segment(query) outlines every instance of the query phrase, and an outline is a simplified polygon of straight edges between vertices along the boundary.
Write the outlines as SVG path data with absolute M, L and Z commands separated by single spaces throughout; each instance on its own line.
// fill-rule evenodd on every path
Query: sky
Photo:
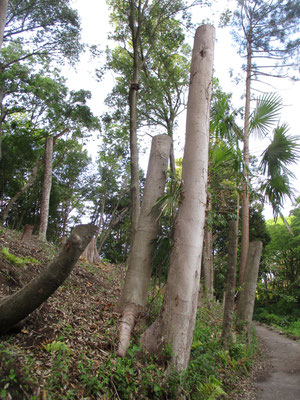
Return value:
M 237 85 L 231 77 L 230 70 L 233 69 L 233 76 L 242 73 L 242 60 L 230 34 L 230 28 L 218 28 L 219 13 L 231 2 L 226 0 L 215 0 L 211 9 L 200 8 L 194 10 L 193 15 L 194 22 L 209 18 L 216 28 L 216 37 L 214 61 L 214 74 L 219 80 L 223 91 L 232 93 L 232 102 L 234 107 L 241 107 L 244 103 L 242 96 L 244 92 L 244 81 Z M 104 62 L 104 56 L 97 59 L 91 59 L 89 55 L 85 54 L 76 68 L 64 71 L 71 89 L 84 89 L 92 91 L 92 99 L 89 104 L 94 113 L 99 116 L 105 111 L 104 99 L 114 85 L 114 78 L 112 73 L 108 72 L 102 81 L 98 82 L 95 79 L 95 69 L 101 67 Z M 113 46 L 113 42 L 108 40 L 107 36 L 111 28 L 109 24 L 109 12 L 104 0 L 72 0 L 73 8 L 78 9 L 82 24 L 82 41 L 91 45 L 97 45 L 101 50 L 105 50 L 106 46 Z M 287 122 L 290 128 L 289 134 L 300 137 L 299 121 L 300 101 L 299 103 L 300 83 L 279 79 L 274 79 L 269 82 L 271 86 L 260 86 L 260 90 L 268 92 L 278 92 L 283 100 L 283 106 L 280 122 Z M 182 113 L 182 120 L 176 133 L 175 144 L 177 151 L 176 157 L 182 156 L 184 143 L 185 117 Z M 250 139 L 250 153 L 258 158 L 269 143 L 269 139 L 259 141 Z M 296 176 L 293 186 L 296 192 L 299 188 L 300 176 L 300 161 L 292 169 Z M 99 137 L 95 136 L 91 141 L 89 147 L 91 153 L 95 156 L 95 151 L 100 143 Z M 145 155 L 141 156 L 140 165 L 146 170 L 150 146 Z M 264 212 L 266 219 L 272 218 L 272 212 L 271 207 L 266 207 Z M 288 215 L 291 205 L 287 200 L 283 215 Z M 189 36 L 188 41 L 192 47 L 193 38 Z

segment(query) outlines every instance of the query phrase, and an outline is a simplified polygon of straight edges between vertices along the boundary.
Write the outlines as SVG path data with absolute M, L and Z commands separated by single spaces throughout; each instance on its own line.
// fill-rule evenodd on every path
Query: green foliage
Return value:
M 226 392 L 222 389 L 221 384 L 221 382 L 213 376 L 209 376 L 209 377 L 206 383 L 202 384 L 202 383 L 199 384 L 197 388 L 199 394 L 198 398 L 210 400 L 215 400 L 220 398 L 221 396 L 226 395 Z
M 51 343 L 42 344 L 42 346 L 47 352 L 52 353 L 59 352 L 63 354 L 66 353 L 71 353 L 71 351 L 68 345 L 61 341 L 54 341 L 56 340 L 49 342 Z
M 220 339 L 222 328 L 222 307 L 214 303 L 210 303 L 210 308 L 201 308 L 198 313 L 189 365 L 184 375 L 183 384 L 185 392 L 189 394 L 188 398 L 195 399 L 221 399 L 225 394 L 225 387 L 230 390 L 230 385 L 237 381 L 241 375 L 247 374 L 251 367 L 254 355 L 257 353 L 258 344 L 253 333 L 251 343 L 248 345 L 245 335 L 236 334 L 236 342 L 232 343 L 228 351 L 224 349 Z
M 23 43 L 27 45 L 27 52 L 34 55 L 37 52 L 37 56 L 46 53 L 55 56 L 62 55 L 74 61 L 76 60 L 82 48 L 79 42 L 80 38 L 80 22 L 78 14 L 76 10 L 70 7 L 70 0 L 52 0 L 51 2 L 40 0 L 28 0 L 25 2 L 20 2 L 16 0 L 12 0 L 8 2 L 7 17 L 4 39 L 4 45 L 13 41 Z
M 18 257 L 10 253 L 8 248 L 3 247 L 0 252 L 0 253 L 4 255 L 4 256 L 9 262 L 15 266 L 19 266 L 19 267 L 23 266 L 27 264 L 39 264 L 39 261 L 31 257 Z
M 36 379 L 32 374 L 34 361 L 29 356 L 20 358 L 20 352 L 19 348 L 10 343 L 10 339 L 4 343 L 0 343 L 0 398 L 7 400 L 12 398 L 11 394 L 17 398 L 26 398 L 28 393 L 30 393 L 30 386 L 36 384 Z M 34 395 L 31 399 L 35 399 Z
M 254 132 L 260 137 L 266 136 L 269 132 L 270 128 L 278 121 L 282 107 L 282 99 L 277 94 L 271 93 L 264 94 L 256 100 L 256 107 L 250 117 L 250 125 L 249 127 L 250 133 Z

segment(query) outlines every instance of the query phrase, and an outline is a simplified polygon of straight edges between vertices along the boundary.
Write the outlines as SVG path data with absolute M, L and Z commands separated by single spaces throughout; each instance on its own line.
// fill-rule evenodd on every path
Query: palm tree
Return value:
M 276 127 L 273 132 L 273 139 L 262 155 L 262 159 L 259 166 L 262 170 L 263 174 L 266 175 L 266 179 L 261 186 L 261 190 L 264 198 L 270 203 L 273 209 L 274 217 L 282 216 L 281 210 L 283 206 L 286 196 L 292 200 L 294 199 L 294 192 L 290 182 L 290 178 L 296 178 L 288 167 L 292 164 L 296 163 L 300 156 L 299 138 L 288 135 L 288 128 L 287 124 L 283 124 Z
M 248 135 L 255 135 L 259 138 L 266 137 L 269 132 L 271 127 L 278 121 L 280 111 L 282 107 L 282 99 L 276 94 L 270 92 L 259 97 L 256 102 L 256 107 L 249 117 Z M 243 189 L 242 204 L 242 226 L 241 249 L 239 279 L 239 284 L 242 285 L 244 278 L 249 242 L 249 187 L 250 183 L 249 174 L 249 160 L 247 161 L 244 156 L 244 170 L 245 180 Z

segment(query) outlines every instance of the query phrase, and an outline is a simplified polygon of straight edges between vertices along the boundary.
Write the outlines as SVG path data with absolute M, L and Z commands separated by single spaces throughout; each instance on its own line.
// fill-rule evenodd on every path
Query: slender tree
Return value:
M 235 220 L 231 220 L 228 225 L 228 249 L 227 272 L 226 278 L 225 297 L 224 312 L 223 317 L 222 334 L 222 338 L 224 343 L 227 348 L 232 340 L 232 331 L 234 308 L 234 301 L 236 285 L 237 259 L 238 235 L 238 226 L 239 220 L 238 218 Z
M 52 136 L 46 138 L 45 146 L 44 165 L 44 175 L 42 188 L 40 220 L 38 238 L 41 240 L 46 240 L 46 235 L 48 224 L 49 209 L 50 197 L 52 182 L 52 173 L 53 151 L 53 142 L 54 140 Z
M 112 11 L 111 17 L 115 26 L 115 31 L 111 37 L 117 41 L 121 42 L 125 49 L 131 56 L 131 65 L 129 74 L 128 91 L 129 120 L 130 140 L 131 172 L 131 205 L 132 240 L 137 228 L 140 206 L 139 168 L 138 153 L 137 128 L 138 110 L 138 92 L 140 88 L 140 79 L 142 69 L 147 68 L 147 65 L 155 48 L 160 47 L 162 43 L 166 43 L 171 34 L 169 30 L 170 26 L 169 22 L 173 20 L 180 13 L 186 14 L 189 7 L 200 3 L 200 1 L 196 0 L 189 3 L 182 0 L 149 1 L 125 0 L 120 1 L 112 0 L 106 0 Z

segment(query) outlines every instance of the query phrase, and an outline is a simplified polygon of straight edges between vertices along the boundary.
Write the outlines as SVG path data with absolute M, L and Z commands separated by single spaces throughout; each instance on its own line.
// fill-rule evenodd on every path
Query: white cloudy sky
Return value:
M 228 0 L 215 0 L 213 10 L 209 10 L 199 9 L 194 11 L 194 20 L 198 19 L 199 21 L 206 18 L 215 18 L 216 34 L 215 59 L 214 62 L 215 76 L 219 78 L 222 89 L 233 94 L 233 105 L 238 107 L 244 104 L 241 99 L 244 89 L 244 83 L 242 82 L 238 85 L 234 84 L 230 76 L 229 70 L 233 68 L 235 75 L 241 71 L 242 61 L 235 48 L 230 33 L 230 29 L 220 29 L 217 27 L 218 15 L 226 6 Z M 66 74 L 71 88 L 77 89 L 82 88 L 90 90 L 93 97 L 90 105 L 96 115 L 100 115 L 105 111 L 104 100 L 109 92 L 114 82 L 112 73 L 108 73 L 102 81 L 98 82 L 94 79 L 95 73 L 95 68 L 99 67 L 104 60 L 90 60 L 89 55 L 82 56 L 81 64 L 74 70 L 68 70 Z M 109 13 L 104 0 L 73 0 L 73 6 L 78 9 L 82 22 L 82 38 L 85 43 L 98 45 L 102 49 L 112 43 L 107 40 L 107 35 L 110 29 L 109 22 Z M 300 105 L 299 102 L 300 82 L 295 83 L 285 80 L 277 80 L 272 81 L 273 88 L 267 87 L 262 87 L 262 91 L 278 91 L 283 98 L 284 108 L 281 115 L 281 122 L 285 121 L 289 124 L 291 135 L 297 135 L 300 139 L 299 118 Z M 259 157 L 263 150 L 268 145 L 268 140 L 262 142 L 253 141 L 250 143 L 251 153 Z M 293 169 L 297 177 L 294 183 L 295 190 L 299 188 L 300 174 L 300 162 Z M 178 131 L 177 146 L 179 150 L 183 148 L 183 136 Z M 265 214 L 266 218 L 272 218 L 272 213 L 270 208 L 266 208 Z M 95 138 L 90 148 L 96 149 L 99 139 Z M 287 201 L 285 212 L 286 216 L 291 206 Z M 178 130 L 184 131 L 184 123 Z M 142 162 L 146 165 L 146 156 Z

